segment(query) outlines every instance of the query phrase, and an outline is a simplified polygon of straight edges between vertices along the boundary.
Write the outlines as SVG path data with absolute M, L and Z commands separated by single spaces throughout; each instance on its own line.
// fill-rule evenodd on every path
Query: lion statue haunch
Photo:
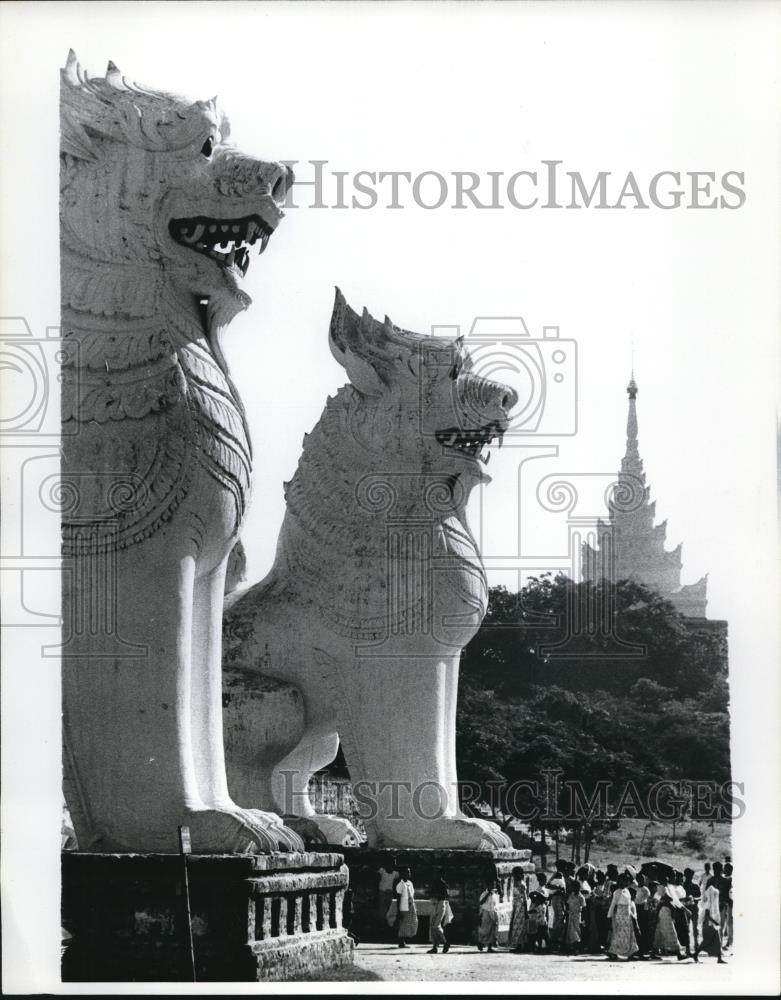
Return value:
M 485 480 L 486 445 L 504 433 L 517 396 L 510 387 L 475 375 L 461 341 L 421 336 L 352 311 L 338 291 L 329 335 L 332 352 L 351 380 L 329 401 L 318 424 L 306 438 L 297 471 L 286 487 L 287 507 L 272 570 L 265 580 L 234 598 L 225 616 L 224 666 L 234 691 L 241 681 L 250 693 L 260 674 L 287 681 L 301 690 L 305 729 L 282 759 L 266 760 L 263 742 L 250 746 L 238 726 L 225 732 L 230 786 L 250 788 L 254 772 L 258 794 L 270 792 L 279 811 L 301 817 L 300 831 L 307 837 L 314 823 L 334 838 L 334 818 L 317 819 L 306 792 L 311 775 L 334 759 L 340 740 L 357 796 L 375 800 L 376 813 L 365 823 L 370 843 L 377 846 L 459 848 L 508 847 L 511 843 L 495 824 L 463 815 L 458 804 L 455 747 L 455 720 L 460 652 L 480 626 L 486 608 L 487 585 L 477 546 L 466 522 L 465 507 L 473 486 Z M 394 814 L 393 784 L 399 800 Z
M 61 274 L 63 353 L 63 724 L 66 796 L 81 850 L 152 852 L 177 851 L 177 826 L 188 825 L 194 852 L 219 853 L 302 848 L 301 839 L 275 814 L 237 807 L 229 797 L 224 760 L 221 690 L 221 625 L 226 564 L 244 515 L 250 489 L 251 449 L 246 419 L 219 346 L 222 330 L 251 300 L 242 287 L 253 247 L 262 251 L 282 216 L 281 206 L 293 177 L 285 166 L 246 157 L 228 144 L 229 124 L 215 100 L 192 102 L 132 84 L 110 62 L 105 78 L 90 78 L 71 53 L 61 79 Z

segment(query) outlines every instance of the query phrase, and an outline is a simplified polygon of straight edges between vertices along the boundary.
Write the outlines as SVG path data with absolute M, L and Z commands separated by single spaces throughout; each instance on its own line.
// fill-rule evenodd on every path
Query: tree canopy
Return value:
M 483 626 L 463 654 L 457 723 L 459 778 L 500 792 L 519 781 L 545 788 L 546 772 L 557 771 L 589 793 L 600 782 L 609 781 L 614 790 L 630 783 L 642 793 L 659 781 L 682 780 L 728 782 L 730 777 L 728 694 L 723 638 L 717 631 L 695 630 L 663 597 L 634 582 L 576 584 L 563 576 L 532 578 L 520 593 L 514 594 L 501 587 L 491 588 L 489 607 Z M 536 794 L 525 786 L 500 803 L 501 809 L 516 814 L 531 805 Z M 613 616 L 614 628 L 599 627 L 599 614 L 607 608 Z M 596 619 L 597 628 L 583 627 Z

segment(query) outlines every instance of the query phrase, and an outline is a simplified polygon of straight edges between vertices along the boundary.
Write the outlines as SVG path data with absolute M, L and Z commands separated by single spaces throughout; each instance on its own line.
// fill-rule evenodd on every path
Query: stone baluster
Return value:
M 255 940 L 266 940 L 272 936 L 271 929 L 271 901 L 270 897 L 260 896 L 255 898 Z
M 278 930 L 278 934 L 281 938 L 287 934 L 287 925 L 288 899 L 284 895 L 280 898 Z
M 287 926 L 288 932 L 294 935 L 302 933 L 302 912 L 303 900 L 301 895 L 297 894 L 288 898 L 288 921 Z
M 334 893 L 334 904 L 333 911 L 335 914 L 335 921 L 333 926 L 338 928 L 342 926 L 343 905 L 344 897 L 344 890 L 337 889 Z
M 311 894 L 306 892 L 302 895 L 301 902 L 301 929 L 302 933 L 310 933 L 312 921 L 311 910 Z

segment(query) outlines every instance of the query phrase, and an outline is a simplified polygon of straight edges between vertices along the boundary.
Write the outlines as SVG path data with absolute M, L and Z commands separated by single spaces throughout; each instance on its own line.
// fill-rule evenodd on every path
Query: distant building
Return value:
M 608 505 L 609 517 L 607 522 L 599 521 L 597 525 L 598 543 L 593 547 L 587 543 L 583 545 L 582 554 L 583 580 L 594 581 L 604 578 L 616 580 L 628 579 L 647 586 L 669 600 L 682 615 L 692 619 L 705 619 L 707 602 L 707 575 L 690 585 L 681 585 L 682 544 L 671 550 L 665 548 L 667 521 L 655 524 L 655 501 L 650 501 L 650 493 L 638 448 L 638 428 L 636 408 L 637 385 L 632 375 L 627 391 L 629 398 L 626 451 L 622 461 L 617 483 Z

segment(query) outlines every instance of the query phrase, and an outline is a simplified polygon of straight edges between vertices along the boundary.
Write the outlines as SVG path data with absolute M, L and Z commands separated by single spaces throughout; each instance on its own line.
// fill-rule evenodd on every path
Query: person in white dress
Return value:
M 394 859 L 390 858 L 378 870 L 379 915 L 385 921 L 389 908 L 395 897 L 395 889 L 399 876 Z
M 637 916 L 635 906 L 628 888 L 629 878 L 625 873 L 619 877 L 618 886 L 613 894 L 607 915 L 611 927 L 607 950 L 608 957 L 631 959 L 639 951 L 634 928 Z
M 407 946 L 407 939 L 415 938 L 418 928 L 418 921 L 414 896 L 414 886 L 410 879 L 411 873 L 409 868 L 401 868 L 400 877 L 395 890 L 398 897 L 398 946 L 402 948 Z
M 498 908 L 501 900 L 498 882 L 493 882 L 486 886 L 479 899 L 480 915 L 480 920 L 478 928 L 478 950 L 482 951 L 484 947 L 491 953 L 498 944 Z

